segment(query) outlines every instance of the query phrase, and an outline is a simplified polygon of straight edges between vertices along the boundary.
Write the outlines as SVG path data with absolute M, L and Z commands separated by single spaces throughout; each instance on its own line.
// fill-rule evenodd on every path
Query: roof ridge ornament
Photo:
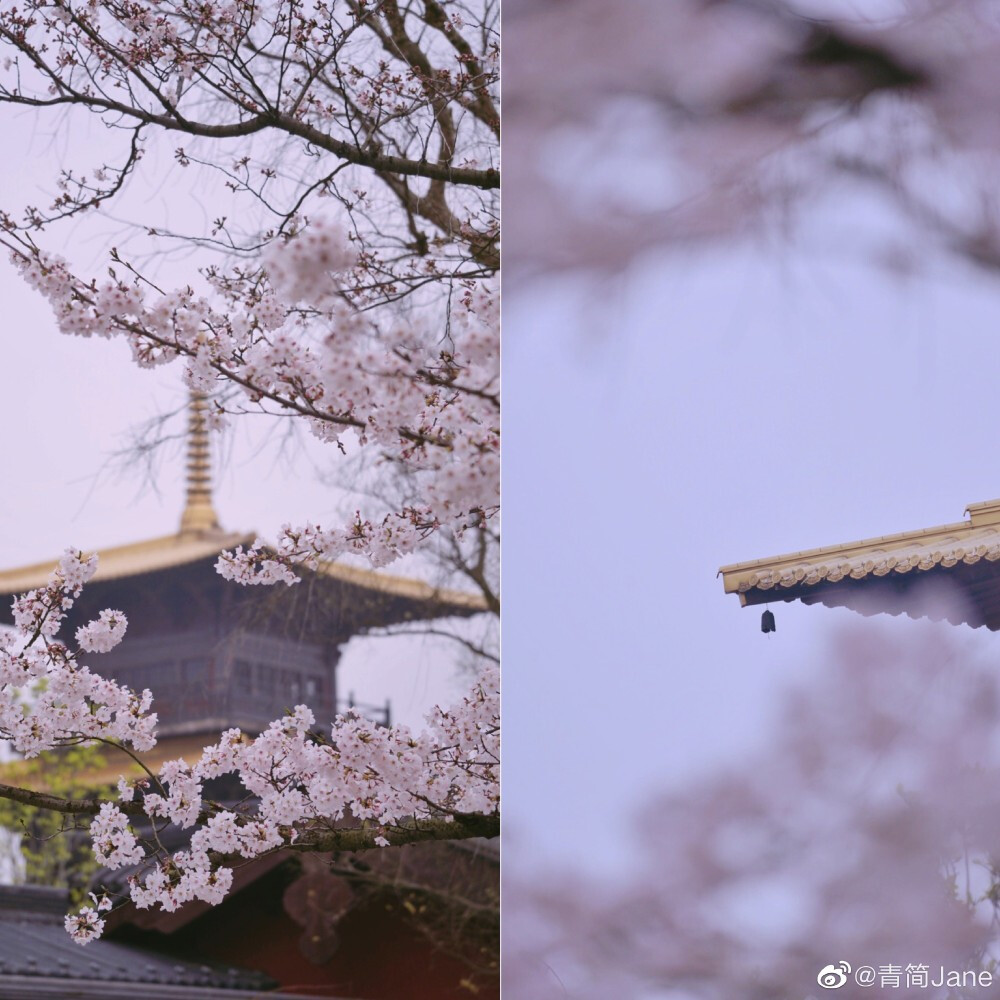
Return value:
M 965 509 L 970 516 L 971 525 L 976 526 L 1000 523 L 1000 498 L 992 500 L 969 504 Z
M 212 502 L 211 473 L 209 435 L 207 419 L 208 398 L 205 394 L 192 390 L 190 394 L 189 409 L 187 456 L 187 484 L 186 505 L 181 518 L 179 534 L 182 538 L 220 531 L 220 524 Z

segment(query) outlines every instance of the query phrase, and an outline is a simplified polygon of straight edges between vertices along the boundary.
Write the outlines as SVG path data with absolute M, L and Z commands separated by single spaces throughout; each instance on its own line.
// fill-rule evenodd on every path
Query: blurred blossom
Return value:
M 632 877 L 612 883 L 558 875 L 528 884 L 509 879 L 506 891 L 505 985 L 519 1000 L 671 997 L 762 1000 L 816 996 L 819 970 L 839 961 L 875 967 L 924 963 L 931 970 L 986 970 L 1000 947 L 996 902 L 1000 861 L 1000 689 L 996 667 L 949 630 L 916 621 L 905 643 L 869 623 L 835 635 L 816 678 L 789 694 L 770 739 L 757 756 L 678 793 L 654 797 L 636 821 L 636 867 Z M 898 986 L 860 987 L 850 980 L 832 996 L 942 997 L 949 991 L 920 986 L 907 989 L 905 975 Z M 1000 985 L 975 988 L 976 998 L 999 997 Z
M 785 223 L 787 208 L 824 195 L 840 177 L 878 189 L 950 250 L 994 270 L 1000 261 L 1000 231 L 992 191 L 1000 144 L 1000 12 L 990 0 L 910 0 L 898 3 L 799 3 L 777 0 L 624 0 L 620 3 L 539 1 L 510 3 L 505 31 L 506 70 L 505 99 L 509 112 L 507 184 L 519 194 L 506 205 L 509 277 L 565 268 L 621 269 L 638 254 L 653 247 L 735 235 L 762 224 Z M 955 206 L 941 188 L 963 188 Z

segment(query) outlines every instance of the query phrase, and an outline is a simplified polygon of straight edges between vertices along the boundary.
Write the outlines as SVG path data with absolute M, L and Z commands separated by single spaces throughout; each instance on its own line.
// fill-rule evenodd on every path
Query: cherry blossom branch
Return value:
M 73 799 L 27 788 L 0 783 L 0 798 L 7 799 L 21 804 L 64 814 L 79 815 L 96 815 L 107 800 L 96 797 Z M 122 811 L 131 816 L 145 816 L 141 803 L 137 802 L 122 803 Z
M 98 862 L 111 869 L 139 865 L 141 871 L 131 879 L 130 897 L 141 907 L 160 905 L 170 910 L 195 897 L 211 903 L 220 902 L 233 880 L 228 858 L 252 859 L 280 849 L 311 850 L 364 849 L 425 840 L 493 836 L 499 833 L 499 674 L 495 667 L 485 670 L 459 705 L 431 712 L 428 731 L 418 735 L 405 726 L 384 727 L 354 715 L 338 717 L 327 738 L 316 731 L 314 714 L 302 704 L 249 742 L 239 730 L 228 730 L 191 765 L 182 760 L 167 761 L 151 780 L 118 781 L 119 802 L 57 796 L 41 791 L 0 784 L 0 797 L 59 813 L 95 816 L 89 828 Z M 96 569 L 97 559 L 68 549 L 46 585 L 14 600 L 14 633 L 0 640 L 0 736 L 11 740 L 15 749 L 29 756 L 67 744 L 96 741 L 112 744 L 143 766 L 127 744 L 143 751 L 156 744 L 150 691 L 138 695 L 114 681 L 92 673 L 81 661 L 84 654 L 106 653 L 122 641 L 128 624 L 123 613 L 109 609 L 76 631 L 77 650 L 71 649 L 56 638 L 61 621 Z M 250 797 L 231 808 L 204 800 L 204 781 L 234 773 Z M 67 918 L 67 927 L 82 944 L 100 935 L 103 900 Z M 159 836 L 168 822 L 193 831 L 187 849 L 170 854 Z M 18 692 L 38 688 L 25 711 Z M 128 822 L 140 818 L 150 823 L 145 836 Z
M 306 833 L 294 842 L 285 845 L 283 849 L 301 852 L 359 851 L 380 848 L 377 839 L 385 839 L 395 846 L 432 840 L 457 840 L 471 838 L 492 838 L 500 835 L 500 814 L 455 814 L 449 819 L 427 819 L 409 824 L 403 821 L 385 829 L 369 828 L 324 829 Z M 108 801 L 97 797 L 71 799 L 36 790 L 0 783 L 0 798 L 57 813 L 81 816 L 98 814 Z M 141 801 L 120 801 L 117 808 L 128 816 L 145 818 L 147 814 Z M 217 859 L 224 864 L 243 857 L 238 854 L 219 855 Z M 212 813 L 199 813 L 199 822 L 207 820 Z
M 98 74 L 111 75 L 113 66 L 122 80 L 135 79 L 162 110 L 155 111 L 134 101 L 126 102 L 89 89 L 71 86 L 68 76 L 44 57 L 40 46 L 29 43 L 29 31 L 38 25 L 14 11 L 0 14 L 0 39 L 28 56 L 37 71 L 47 79 L 56 92 L 43 97 L 7 87 L 0 89 L 0 101 L 37 108 L 79 105 L 99 114 L 112 112 L 124 118 L 172 132 L 177 131 L 198 137 L 218 139 L 246 137 L 267 129 L 277 129 L 358 166 L 397 175 L 418 177 L 486 190 L 500 189 L 500 173 L 496 168 L 477 169 L 386 153 L 375 147 L 342 140 L 306 121 L 301 112 L 308 87 L 290 103 L 288 112 L 268 102 L 264 91 L 249 74 L 246 79 L 256 93 L 242 102 L 242 108 L 249 116 L 234 122 L 203 122 L 187 117 L 180 108 L 143 69 L 143 63 L 109 42 L 88 17 L 73 13 L 69 5 L 59 8 L 67 13 L 63 34 L 54 23 L 48 27 L 58 45 L 72 42 L 71 29 L 92 51 L 112 60 L 84 76 L 92 84 Z M 178 35 L 173 36 L 174 58 L 184 57 L 197 65 L 197 52 L 184 52 L 187 43 Z M 406 45 L 406 56 L 415 65 L 428 65 L 426 54 L 412 44 Z M 238 104 L 239 92 L 227 86 L 221 95 Z M 365 14 L 365 24 L 378 32 L 378 16 Z M 227 49 L 226 56 L 231 62 L 237 60 L 237 45 Z M 203 72 L 199 78 L 210 85 L 216 86 Z M 399 9 L 393 9 L 398 22 Z M 254 114 L 253 107 L 264 106 Z
M 397 824 L 382 831 L 370 829 L 348 829 L 328 830 L 314 834 L 307 834 L 300 840 L 289 845 L 286 849 L 301 852 L 362 851 L 386 846 L 378 842 L 383 839 L 393 846 L 436 840 L 457 840 L 475 838 L 494 838 L 500 836 L 500 814 L 452 814 L 452 819 L 423 820 L 411 825 L 404 823 Z

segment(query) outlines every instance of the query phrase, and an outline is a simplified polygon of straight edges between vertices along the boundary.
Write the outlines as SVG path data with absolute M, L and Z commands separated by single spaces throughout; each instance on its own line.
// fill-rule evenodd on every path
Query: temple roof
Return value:
M 229 548 L 252 543 L 255 536 L 217 531 L 198 534 L 176 534 L 105 549 L 98 551 L 98 566 L 93 580 L 104 581 L 135 576 L 192 563 L 214 556 Z M 46 561 L 0 571 L 0 596 L 13 595 L 45 585 L 58 560 L 52 559 Z
M 791 600 L 850 608 L 864 614 L 887 613 L 942 619 L 1000 631 L 1000 499 L 968 505 L 969 518 L 960 522 L 728 565 L 720 568 L 726 593 L 737 593 L 743 606 Z
M 63 916 L 69 904 L 66 891 L 37 886 L 4 886 L 0 888 L 0 993 L 4 998 L 39 997 L 91 999 L 117 997 L 165 998 L 170 997 L 232 997 L 289 996 L 271 992 L 277 983 L 263 973 L 216 963 L 194 962 L 123 943 L 101 940 L 90 943 L 85 950 L 72 941 L 63 926 Z
M 189 531 L 97 551 L 98 567 L 92 581 L 96 583 L 144 575 L 217 557 L 222 552 L 240 545 L 250 546 L 257 537 L 255 533 L 229 533 L 216 528 L 195 533 Z M 434 587 L 425 582 L 335 562 L 320 564 L 319 575 L 385 595 L 453 607 L 458 611 L 487 610 L 483 596 L 468 592 Z M 55 559 L 26 566 L 0 571 L 0 597 L 10 596 L 43 586 L 57 563 Z

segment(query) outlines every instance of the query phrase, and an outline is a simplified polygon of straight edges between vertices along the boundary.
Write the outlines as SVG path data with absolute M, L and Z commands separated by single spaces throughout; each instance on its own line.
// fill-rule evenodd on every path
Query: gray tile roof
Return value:
M 213 995 L 215 990 L 270 991 L 277 985 L 270 977 L 255 971 L 222 965 L 190 962 L 118 942 L 98 940 L 82 947 L 71 940 L 62 923 L 67 906 L 66 894 L 60 890 L 31 886 L 0 886 L 0 996 L 8 996 L 7 984 L 25 977 L 93 982 L 102 984 L 106 996 L 112 984 L 130 984 L 131 996 L 152 996 L 147 988 L 137 989 L 138 984 L 203 988 L 196 995 Z

